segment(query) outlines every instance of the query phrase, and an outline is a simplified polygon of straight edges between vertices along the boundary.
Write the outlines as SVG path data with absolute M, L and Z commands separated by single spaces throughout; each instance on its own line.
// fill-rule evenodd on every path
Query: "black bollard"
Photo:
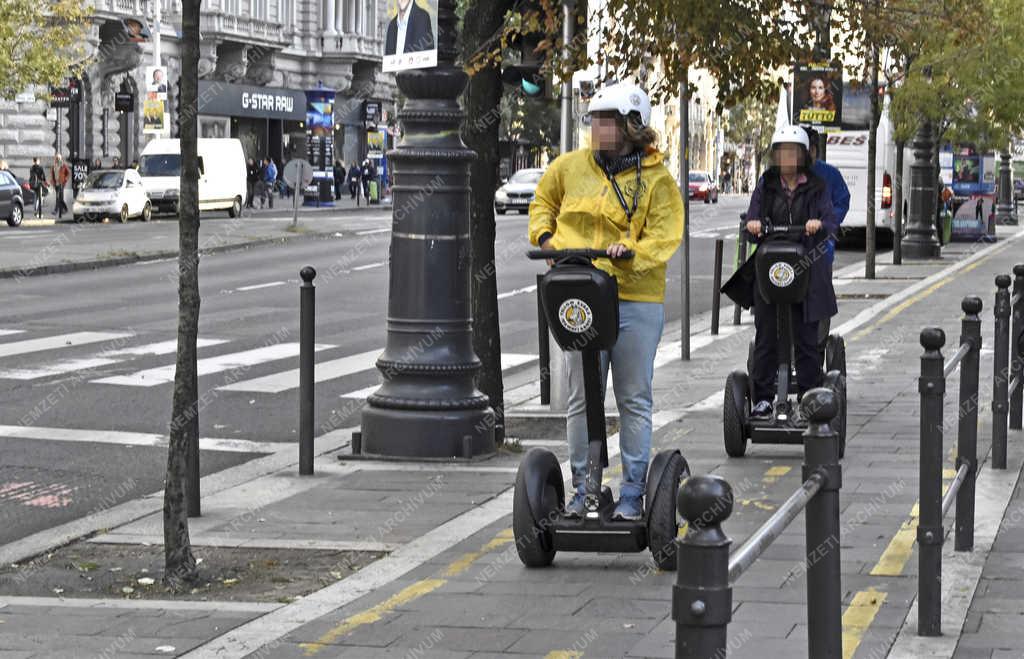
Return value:
M 975 296 L 966 296 L 961 303 L 965 315 L 962 320 L 961 345 L 969 343 L 972 347 L 960 363 L 959 406 L 958 410 L 959 422 L 957 441 L 957 470 L 961 464 L 967 464 L 966 476 L 957 493 L 956 500 L 954 550 L 959 551 L 970 551 L 974 546 L 975 489 L 977 470 L 977 430 L 978 424 L 980 351 L 982 343 L 980 313 L 983 307 L 982 300 Z
M 995 277 L 997 291 L 995 295 L 994 316 L 993 396 L 992 407 L 992 469 L 1007 469 L 1007 418 L 1008 406 L 1009 356 L 1010 295 L 1011 279 L 1009 275 L 1002 274 Z
M 921 358 L 921 369 L 919 381 L 920 405 L 919 520 L 917 539 L 919 547 L 918 610 L 918 636 L 937 636 L 941 634 L 941 554 L 944 535 L 941 508 L 941 491 L 943 448 L 942 408 L 945 387 L 944 360 L 941 350 L 945 343 L 945 334 L 940 328 L 925 328 L 920 334 L 920 341 L 925 350 Z
M 729 553 L 731 541 L 721 529 L 721 525 L 731 514 L 733 506 L 733 492 L 728 482 L 718 476 L 706 475 L 687 478 L 680 488 L 677 498 L 677 509 L 688 524 L 685 536 L 676 540 L 677 582 L 673 588 L 672 617 L 676 624 L 675 659 L 706 659 L 726 656 L 727 626 L 731 619 L 732 603 L 732 589 L 729 583 Z
M 816 472 L 824 475 L 825 479 L 819 491 L 807 504 L 805 514 L 805 534 L 807 570 L 807 583 L 808 657 L 827 659 L 841 659 L 843 655 L 842 642 L 842 598 L 840 545 L 839 493 L 842 483 L 842 474 L 839 462 L 839 440 L 829 424 L 838 411 L 839 404 L 833 391 L 825 388 L 817 388 L 805 393 L 801 403 L 802 411 L 809 424 L 804 434 L 804 461 L 802 478 L 805 482 Z
M 1012 308 L 1012 321 L 1010 347 L 1010 380 L 1016 378 L 1020 383 L 1011 395 L 1009 401 L 1009 428 L 1018 430 L 1022 428 L 1022 413 L 1024 409 L 1024 361 L 1021 342 L 1024 337 L 1024 264 L 1016 264 L 1013 268 L 1014 279 L 1012 293 L 1017 299 Z
M 536 297 L 537 303 L 538 331 L 538 346 L 540 386 L 540 404 L 545 405 L 550 405 L 550 365 L 549 332 L 545 313 L 541 298 L 541 284 L 544 274 L 537 274 L 536 278 L 537 284 L 537 293 Z
M 711 323 L 711 335 L 718 335 L 719 331 L 719 321 L 721 301 L 722 270 L 724 241 L 716 238 L 715 242 L 713 284 L 712 310 Z
M 314 434 L 314 394 L 315 288 L 312 282 L 317 273 L 313 267 L 307 266 L 300 271 L 302 282 L 300 286 L 300 356 L 299 377 L 300 381 L 299 392 L 300 403 L 299 438 L 299 475 L 313 475 Z

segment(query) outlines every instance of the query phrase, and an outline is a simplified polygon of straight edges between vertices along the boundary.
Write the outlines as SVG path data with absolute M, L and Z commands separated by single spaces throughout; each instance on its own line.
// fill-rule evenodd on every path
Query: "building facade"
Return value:
M 350 163 L 367 155 L 367 131 L 362 110 L 367 100 L 381 101 L 386 113 L 393 113 L 394 77 L 380 72 L 388 0 L 204 0 L 201 10 L 200 86 L 198 116 L 200 137 L 234 137 L 241 140 L 248 158 L 272 157 L 278 164 L 305 155 L 305 90 L 321 86 L 337 91 L 334 112 L 334 158 Z M 134 160 L 154 133 L 143 128 L 151 118 L 143 112 L 147 86 L 153 87 L 152 67 L 161 68 L 166 90 L 166 133 L 174 138 L 180 107 L 177 84 L 181 71 L 181 0 L 95 0 L 93 17 L 86 33 L 88 64 L 73 84 L 78 87 L 77 101 L 55 109 L 28 90 L 13 101 L 0 102 L 0 153 L 15 170 L 26 169 L 34 156 L 48 161 L 57 150 L 66 157 L 111 164 L 116 156 L 123 164 Z M 143 19 L 153 36 L 134 38 L 124 27 L 125 19 Z M 159 33 L 160 62 L 155 59 L 155 33 Z

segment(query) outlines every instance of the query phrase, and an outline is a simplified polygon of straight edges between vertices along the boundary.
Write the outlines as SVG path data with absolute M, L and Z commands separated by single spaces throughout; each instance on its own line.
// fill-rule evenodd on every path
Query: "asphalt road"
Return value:
M 65 274 L 0 280 L 0 297 L 6 304 L 0 323 L 0 438 L 5 448 L 0 478 L 0 544 L 161 488 L 167 449 L 151 443 L 168 429 L 172 388 L 176 318 L 176 263 L 168 260 Z M 317 327 L 318 357 L 317 414 L 320 431 L 356 425 L 363 400 L 379 381 L 373 363 L 384 345 L 388 279 L 389 213 L 377 213 L 341 220 L 330 237 L 209 255 L 201 261 L 200 351 L 201 437 L 210 439 L 203 447 L 202 466 L 205 474 L 237 464 L 268 450 L 266 446 L 228 444 L 225 440 L 271 443 L 294 442 L 297 436 L 298 270 L 306 264 L 317 267 Z M 522 381 L 537 370 L 535 277 L 545 266 L 525 259 L 527 217 L 510 215 L 498 218 L 496 249 L 503 353 L 512 367 L 506 372 Z M 694 204 L 691 211 L 692 315 L 710 309 L 714 239 L 726 238 L 726 278 L 731 270 L 733 237 L 746 197 L 723 196 L 719 205 Z M 680 321 L 680 256 L 676 256 L 669 269 L 666 314 L 669 323 Z M 132 230 L 167 234 L 168 223 L 155 223 Z M 856 252 L 840 252 L 836 268 L 858 259 Z M 215 230 L 215 223 L 208 222 L 203 231 Z

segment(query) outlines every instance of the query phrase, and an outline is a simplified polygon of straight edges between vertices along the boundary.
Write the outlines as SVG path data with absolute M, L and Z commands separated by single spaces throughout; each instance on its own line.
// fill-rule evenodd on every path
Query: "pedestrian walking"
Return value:
M 256 195 L 257 186 L 260 179 L 261 169 L 254 159 L 250 157 L 247 162 L 247 173 L 246 177 L 247 187 L 247 194 L 245 203 L 245 207 L 250 209 L 254 208 L 254 199 Z
M 345 179 L 346 171 L 343 163 L 337 160 L 335 160 L 333 168 L 334 194 L 334 200 L 339 200 L 342 195 L 342 189 Z
M 264 185 L 264 199 L 271 210 L 273 207 L 274 188 L 277 178 L 277 168 L 272 158 L 268 157 L 264 161 L 263 179 Z
M 92 163 L 92 167 L 93 171 L 97 170 L 102 169 L 102 163 L 100 158 L 96 158 Z
M 360 175 L 362 186 L 362 194 L 367 204 L 369 204 L 370 194 L 369 186 L 372 179 L 373 181 L 373 170 L 369 159 L 364 159 L 361 169 Z
M 34 214 L 36 218 L 42 218 L 42 201 L 46 184 L 46 175 L 44 170 L 39 163 L 39 159 L 34 157 L 30 168 L 29 177 L 29 185 L 35 196 L 34 205 Z
M 360 183 L 360 169 L 357 163 L 353 162 L 348 172 L 348 185 L 351 199 L 357 201 L 358 205 L 358 191 Z
M 121 169 L 121 162 L 119 157 L 118 156 L 114 156 L 112 162 L 112 169 Z
M 55 194 L 55 212 L 57 219 L 61 219 L 63 213 L 67 211 L 67 207 L 64 198 L 64 188 L 70 177 L 71 173 L 69 168 L 60 154 L 56 154 L 50 170 L 49 180 Z

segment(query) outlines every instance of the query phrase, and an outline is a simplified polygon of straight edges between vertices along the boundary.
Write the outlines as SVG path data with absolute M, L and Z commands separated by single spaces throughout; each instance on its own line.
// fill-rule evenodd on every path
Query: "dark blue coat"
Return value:
M 822 229 L 813 236 L 805 236 L 803 240 L 811 263 L 809 289 L 803 308 L 804 322 L 816 322 L 835 315 L 838 311 L 831 275 L 831 267 L 827 257 L 829 240 L 835 238 L 839 227 L 826 182 L 811 172 L 806 173 L 807 181 L 798 185 L 791 202 L 784 191 L 777 169 L 771 168 L 761 177 L 752 195 L 747 213 L 748 220 L 757 219 L 776 226 L 792 224 L 802 225 L 812 218 L 822 221 Z

